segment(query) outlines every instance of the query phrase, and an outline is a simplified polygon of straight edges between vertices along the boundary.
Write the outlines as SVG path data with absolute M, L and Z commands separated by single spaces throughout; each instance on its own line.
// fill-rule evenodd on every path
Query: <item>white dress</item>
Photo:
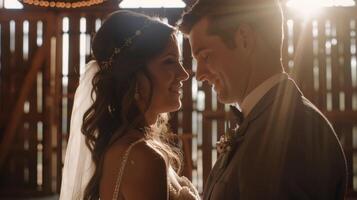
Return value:
M 168 190 L 169 196 L 169 200 L 200 200 L 199 194 L 197 190 L 193 185 L 186 177 L 182 176 L 178 176 L 171 166 L 170 167 L 169 165 L 167 174 L 168 178 L 169 186 L 168 184 L 169 192 Z M 122 178 L 125 167 L 131 150 L 134 146 L 140 142 L 145 141 L 142 139 L 131 144 L 125 153 L 119 170 L 117 179 L 113 195 L 113 200 L 118 200 L 119 198 L 119 191 Z

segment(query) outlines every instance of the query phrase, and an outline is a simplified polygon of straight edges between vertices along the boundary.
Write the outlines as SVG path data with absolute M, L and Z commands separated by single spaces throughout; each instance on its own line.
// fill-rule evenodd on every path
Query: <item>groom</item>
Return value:
M 311 199 L 315 200 L 344 199 L 346 187 L 346 163 L 344 154 L 336 134 L 328 120 L 309 100 L 305 98 L 293 80 L 285 73 L 281 63 L 282 29 L 283 18 L 281 8 L 276 0 L 199 0 L 183 17 L 179 29 L 189 37 L 193 55 L 197 62 L 197 80 L 206 81 L 213 86 L 221 103 L 233 104 L 243 113 L 243 122 L 233 134 L 227 136 L 222 144 L 223 151 L 211 172 L 204 190 L 204 200 L 252 200 Z

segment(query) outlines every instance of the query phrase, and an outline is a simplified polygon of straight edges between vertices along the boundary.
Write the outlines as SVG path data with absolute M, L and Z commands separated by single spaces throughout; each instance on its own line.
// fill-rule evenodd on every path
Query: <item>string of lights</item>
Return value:
M 106 0 L 20 0 L 22 3 L 31 5 L 43 7 L 58 8 L 76 8 L 87 7 L 103 3 Z

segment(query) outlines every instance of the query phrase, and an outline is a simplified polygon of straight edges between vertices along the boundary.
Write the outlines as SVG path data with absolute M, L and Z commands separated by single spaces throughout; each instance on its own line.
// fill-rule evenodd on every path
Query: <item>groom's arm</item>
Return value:
M 257 143 L 255 156 L 246 156 L 239 176 L 239 195 L 241 200 L 256 200 L 260 199 L 271 200 L 285 199 L 316 200 L 343 199 L 346 186 L 346 166 L 344 156 L 341 148 L 334 132 L 325 119 L 318 115 L 312 116 L 304 116 L 303 121 L 299 116 L 299 121 L 290 123 L 291 127 L 287 129 L 276 128 L 274 132 L 266 133 L 264 142 Z
M 346 164 L 342 149 L 339 143 L 336 135 L 329 123 L 319 116 L 312 116 L 310 123 L 305 124 L 307 128 L 294 133 L 289 143 L 290 145 L 286 158 L 281 185 L 280 196 L 284 199 L 290 199 L 294 198 L 301 199 L 319 199 L 323 200 L 334 199 L 344 199 L 344 195 L 346 187 Z

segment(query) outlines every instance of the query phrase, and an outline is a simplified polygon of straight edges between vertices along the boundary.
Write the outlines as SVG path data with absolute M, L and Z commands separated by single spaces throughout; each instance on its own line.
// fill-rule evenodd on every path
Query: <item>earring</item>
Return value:
M 108 107 L 108 112 L 111 114 L 113 114 L 115 110 L 114 109 L 110 104 Z

